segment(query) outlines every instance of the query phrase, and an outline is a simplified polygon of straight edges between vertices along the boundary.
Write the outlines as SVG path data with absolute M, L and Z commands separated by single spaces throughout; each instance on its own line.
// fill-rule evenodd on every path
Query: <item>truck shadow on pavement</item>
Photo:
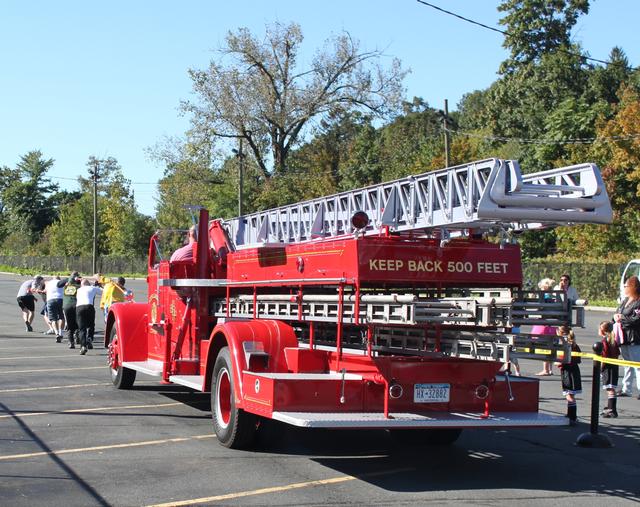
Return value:
M 588 423 L 572 428 L 560 428 L 509 430 L 465 430 L 454 445 L 422 445 L 417 437 L 415 443 L 399 442 L 387 432 L 378 430 L 311 430 L 270 423 L 258 438 L 259 452 L 279 454 L 307 455 L 314 461 L 339 473 L 351 476 L 386 490 L 400 492 L 443 491 L 442 501 L 469 501 L 469 490 L 503 490 L 496 498 L 523 500 L 522 493 L 515 493 L 508 490 L 530 490 L 541 494 L 526 499 L 554 499 L 569 495 L 573 498 L 601 495 L 639 501 L 640 485 L 637 480 L 640 470 L 636 457 L 640 436 L 638 428 L 617 427 L 605 429 L 616 446 L 611 449 L 587 449 L 574 446 L 578 435 L 589 430 Z
M 0 410 L 9 415 L 13 418 L 15 422 L 29 438 L 33 442 L 44 452 L 57 466 L 91 498 L 93 504 L 104 506 L 111 505 L 92 487 L 78 475 L 79 474 L 61 458 L 19 417 L 7 406 L 0 402 Z

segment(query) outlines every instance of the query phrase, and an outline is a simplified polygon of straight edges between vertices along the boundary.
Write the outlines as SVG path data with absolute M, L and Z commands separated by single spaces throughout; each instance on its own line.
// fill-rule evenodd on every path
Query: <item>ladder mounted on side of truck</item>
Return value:
M 552 326 L 568 325 L 582 327 L 584 320 L 584 306 L 570 304 L 563 300 L 560 292 L 518 291 L 512 292 L 508 289 L 500 289 L 500 296 L 491 296 L 497 290 L 469 289 L 468 295 L 460 296 L 447 295 L 445 290 L 439 295 L 424 293 L 361 294 L 358 301 L 356 294 L 344 294 L 342 298 L 337 294 L 240 294 L 231 298 L 221 298 L 213 300 L 213 316 L 220 318 L 230 317 L 244 319 L 276 319 L 305 322 L 335 322 L 341 317 L 343 324 L 408 325 L 437 325 L 486 328 L 509 327 L 537 324 Z
M 229 220 L 224 223 L 233 246 L 238 249 L 276 244 L 296 243 L 324 238 L 332 238 L 357 232 L 366 235 L 377 235 L 387 231 L 396 233 L 442 229 L 448 233 L 471 229 L 482 231 L 506 230 L 515 232 L 558 224 L 577 223 L 611 223 L 612 211 L 603 181 L 596 166 L 586 163 L 524 175 L 516 161 L 493 158 L 439 170 L 251 214 Z M 365 212 L 370 223 L 357 230 L 351 219 L 357 211 Z

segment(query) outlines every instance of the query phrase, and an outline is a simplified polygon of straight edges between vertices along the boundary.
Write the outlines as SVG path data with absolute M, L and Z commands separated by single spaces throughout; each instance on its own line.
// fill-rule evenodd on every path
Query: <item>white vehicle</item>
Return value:
M 624 298 L 624 285 L 627 279 L 634 275 L 640 277 L 640 259 L 634 259 L 629 261 L 624 270 L 620 282 L 619 291 L 619 304 Z

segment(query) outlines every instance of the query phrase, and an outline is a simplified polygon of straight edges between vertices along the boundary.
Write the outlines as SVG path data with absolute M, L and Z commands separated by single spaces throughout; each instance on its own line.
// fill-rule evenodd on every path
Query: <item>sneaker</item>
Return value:
M 49 329 L 43 332 L 43 334 L 47 335 L 52 335 L 56 333 L 53 330 Z
M 62 341 L 62 336 L 57 336 L 56 339 L 56 343 L 61 343 Z
M 74 349 L 76 348 L 74 342 L 72 341 L 69 346 L 68 348 L 70 349 Z
M 629 393 L 621 391 L 617 391 L 616 394 L 617 397 L 629 397 L 632 395 Z
M 87 352 L 87 347 L 83 346 L 82 346 L 80 350 L 80 354 L 83 355 L 85 355 Z
M 33 329 L 30 323 L 27 322 L 25 323 L 26 329 L 27 332 L 32 332 L 33 330 Z
M 609 410 L 605 412 L 607 413 L 603 413 L 602 416 L 604 418 L 616 418 L 618 417 L 618 413 L 611 410 Z
M 92 341 L 90 339 L 87 343 L 87 349 L 93 349 Z

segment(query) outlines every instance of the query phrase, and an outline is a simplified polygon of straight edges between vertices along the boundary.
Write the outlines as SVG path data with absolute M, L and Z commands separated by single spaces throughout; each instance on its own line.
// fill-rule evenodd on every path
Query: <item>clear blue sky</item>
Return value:
M 62 188 L 77 189 L 73 178 L 86 173 L 85 163 L 90 155 L 116 157 L 133 186 L 139 211 L 151 215 L 155 212 L 155 184 L 164 170 L 148 160 L 144 150 L 166 136 L 182 135 L 189 123 L 177 113 L 179 102 L 192 96 L 187 68 L 205 68 L 228 31 L 243 27 L 262 35 L 266 23 L 297 21 L 302 27 L 308 56 L 331 34 L 345 30 L 361 42 L 363 49 L 383 49 L 387 55 L 398 57 L 411 72 L 406 79 L 407 97 L 420 96 L 433 106 L 441 108 L 446 97 L 452 110 L 466 92 L 487 87 L 494 81 L 499 63 L 505 58 L 501 35 L 451 17 L 411 0 L 325 0 L 314 2 L 299 0 L 183 0 L 111 0 L 107 2 L 4 0 L 0 12 L 0 165 L 15 166 L 20 156 L 35 148 L 56 161 L 51 174 Z M 592 0 L 590 14 L 581 18 L 574 29 L 574 38 L 595 58 L 606 60 L 613 45 L 624 48 L 633 67 L 640 65 L 640 39 L 638 35 L 640 0 Z M 499 27 L 498 0 L 429 0 L 435 4 L 488 25 Z

